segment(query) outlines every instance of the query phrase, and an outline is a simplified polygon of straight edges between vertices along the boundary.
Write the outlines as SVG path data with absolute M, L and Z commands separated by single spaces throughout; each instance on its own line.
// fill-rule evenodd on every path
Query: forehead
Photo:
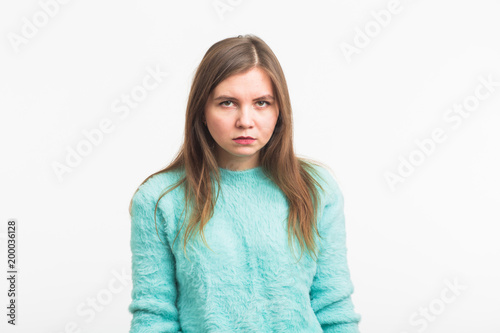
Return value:
M 268 74 L 262 69 L 257 67 L 245 72 L 232 75 L 221 82 L 215 87 L 214 94 L 218 94 L 222 93 L 227 94 L 241 94 L 245 95 L 252 94 L 271 94 L 273 90 L 272 82 Z

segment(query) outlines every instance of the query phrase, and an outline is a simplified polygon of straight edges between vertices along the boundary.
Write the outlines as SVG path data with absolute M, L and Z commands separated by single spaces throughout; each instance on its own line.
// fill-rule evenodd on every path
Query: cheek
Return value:
M 229 134 L 229 128 L 230 128 L 228 123 L 223 121 L 219 119 L 214 119 L 211 123 L 210 130 L 211 133 L 214 138 L 223 138 Z
M 272 134 L 274 130 L 277 120 L 277 118 L 273 116 L 274 117 L 270 117 L 261 123 L 261 127 L 260 127 L 263 134 L 270 137 Z

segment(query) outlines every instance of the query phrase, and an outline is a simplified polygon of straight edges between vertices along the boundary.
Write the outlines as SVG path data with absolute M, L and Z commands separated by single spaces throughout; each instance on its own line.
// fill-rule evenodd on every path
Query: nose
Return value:
M 238 113 L 236 124 L 237 127 L 242 127 L 247 128 L 253 126 L 253 121 L 252 117 L 253 109 L 251 105 L 243 105 L 240 109 Z

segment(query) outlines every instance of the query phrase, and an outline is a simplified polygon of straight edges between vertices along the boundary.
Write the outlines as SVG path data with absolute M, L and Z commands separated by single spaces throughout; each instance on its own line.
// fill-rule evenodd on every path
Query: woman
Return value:
M 187 104 L 184 143 L 175 159 L 169 166 L 145 179 L 133 196 L 130 207 L 132 223 L 131 245 L 133 291 L 129 310 L 133 315 L 130 332 L 350 332 L 358 332 L 359 314 L 355 313 L 351 298 L 353 290 L 346 258 L 345 235 L 342 193 L 329 171 L 317 162 L 296 157 L 292 142 L 292 113 L 286 81 L 278 60 L 265 42 L 253 34 L 220 40 L 208 49 L 195 74 Z M 292 241 L 298 241 L 301 251 L 299 259 Z

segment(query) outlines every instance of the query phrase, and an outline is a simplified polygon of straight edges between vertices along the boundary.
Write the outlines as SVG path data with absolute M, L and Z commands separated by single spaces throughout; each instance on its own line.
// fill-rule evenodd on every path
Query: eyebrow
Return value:
M 219 100 L 236 100 L 238 99 L 227 95 L 221 95 L 213 99 L 216 101 Z M 274 98 L 273 96 L 268 94 L 254 99 L 252 100 L 255 101 L 265 99 L 269 99 L 274 100 Z

